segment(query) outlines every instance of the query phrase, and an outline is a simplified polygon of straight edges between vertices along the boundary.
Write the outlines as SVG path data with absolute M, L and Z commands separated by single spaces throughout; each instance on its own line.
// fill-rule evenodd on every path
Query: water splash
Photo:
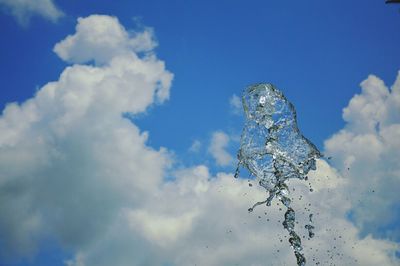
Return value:
M 305 265 L 306 260 L 302 250 L 301 239 L 295 231 L 295 211 L 290 207 L 291 202 L 287 180 L 291 178 L 306 179 L 309 171 L 317 169 L 315 159 L 321 156 L 317 148 L 307 139 L 300 132 L 297 125 L 295 108 L 280 91 L 270 84 L 257 84 L 247 88 L 244 92 L 242 99 L 246 120 L 241 139 L 240 149 L 238 153 L 238 166 L 234 177 L 239 177 L 240 166 L 247 168 L 257 179 L 259 183 L 269 194 L 266 200 L 254 204 L 248 211 L 252 211 L 257 206 L 263 204 L 270 206 L 273 199 L 277 197 L 287 209 L 283 226 L 289 233 L 289 242 L 293 249 L 299 266 Z M 314 235 L 312 231 L 313 227 L 310 223 L 307 227 L 310 238 Z
M 313 231 L 315 228 L 312 224 L 313 221 L 312 220 L 313 214 L 309 214 L 309 220 L 310 224 L 305 225 L 305 227 L 308 231 L 309 238 L 313 238 L 315 234 Z

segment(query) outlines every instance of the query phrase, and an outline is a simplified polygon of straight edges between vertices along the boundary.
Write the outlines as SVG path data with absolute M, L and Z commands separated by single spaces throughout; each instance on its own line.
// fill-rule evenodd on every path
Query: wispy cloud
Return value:
M 54 4 L 52 0 L 0 0 L 0 4 L 6 7 L 9 11 L 15 18 L 20 25 L 24 26 L 28 25 L 32 16 L 40 16 L 50 21 L 55 22 L 64 15 L 62 11 Z
M 228 153 L 226 149 L 228 146 L 231 138 L 225 133 L 221 131 L 217 131 L 212 134 L 212 135 L 209 148 L 208 149 L 209 152 L 215 160 L 217 165 L 222 166 L 226 166 L 233 162 L 233 158 L 229 152 Z
M 189 149 L 189 151 L 195 153 L 199 152 L 202 146 L 202 143 L 198 140 L 194 140 L 192 144 Z
M 230 99 L 229 102 L 231 109 L 232 113 L 237 114 L 237 115 L 242 113 L 242 103 L 240 98 L 235 94 L 233 94 Z

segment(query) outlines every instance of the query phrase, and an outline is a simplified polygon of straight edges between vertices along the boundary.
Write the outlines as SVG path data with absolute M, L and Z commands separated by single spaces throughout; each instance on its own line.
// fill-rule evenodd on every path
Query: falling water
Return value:
M 273 199 L 277 197 L 287 209 L 284 216 L 283 226 L 289 233 L 289 242 L 293 249 L 298 265 L 304 266 L 306 262 L 300 237 L 295 231 L 295 212 L 291 207 L 291 202 L 287 180 L 291 178 L 306 179 L 309 171 L 316 169 L 316 158 L 322 156 L 317 148 L 299 132 L 297 125 L 295 108 L 280 91 L 270 84 L 257 84 L 247 88 L 244 92 L 242 99 L 246 120 L 241 139 L 240 149 L 238 153 L 238 167 L 234 176 L 238 178 L 240 165 L 246 168 L 257 178 L 259 183 L 269 194 L 265 201 L 257 202 L 248 211 L 252 211 L 257 206 L 263 204 L 270 206 Z M 309 237 L 313 237 L 312 214 L 309 218 L 310 224 L 305 226 L 309 233 Z

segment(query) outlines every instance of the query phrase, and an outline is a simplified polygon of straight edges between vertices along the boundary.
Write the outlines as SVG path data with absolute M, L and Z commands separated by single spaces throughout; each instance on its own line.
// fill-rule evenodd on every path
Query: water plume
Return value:
M 270 84 L 256 84 L 245 89 L 242 98 L 242 102 L 246 119 L 241 138 L 240 148 L 238 154 L 238 166 L 234 177 L 238 177 L 240 166 L 247 168 L 256 178 L 258 182 L 269 194 L 265 201 L 256 202 L 249 210 L 251 212 L 256 206 L 264 204 L 270 206 L 273 199 L 277 198 L 287 209 L 284 216 L 283 226 L 289 233 L 289 242 L 293 249 L 299 266 L 305 265 L 306 259 L 303 253 L 301 239 L 295 231 L 295 223 L 296 219 L 295 212 L 291 207 L 291 200 L 289 196 L 288 180 L 292 178 L 307 179 L 308 171 L 316 169 L 316 161 L 321 155 L 317 148 L 308 139 L 303 136 L 298 128 L 295 108 L 279 90 Z M 314 236 L 312 224 L 307 224 L 306 228 L 309 232 L 310 237 Z M 312 214 L 309 218 L 311 222 Z

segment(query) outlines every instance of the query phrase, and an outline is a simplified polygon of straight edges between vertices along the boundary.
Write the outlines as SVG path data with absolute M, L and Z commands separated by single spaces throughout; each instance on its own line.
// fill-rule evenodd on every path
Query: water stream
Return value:
M 249 209 L 250 213 L 256 206 L 264 204 L 270 206 L 273 199 L 277 198 L 286 208 L 284 216 L 283 227 L 289 232 L 289 242 L 294 251 L 298 266 L 304 266 L 306 262 L 300 237 L 295 231 L 296 217 L 295 212 L 292 208 L 287 181 L 291 178 L 306 179 L 309 171 L 316 169 L 316 161 L 321 155 L 317 148 L 306 138 L 302 135 L 297 125 L 295 108 L 277 88 L 270 84 L 256 84 L 245 89 L 242 100 L 246 120 L 241 137 L 241 142 L 238 154 L 238 166 L 234 177 L 239 177 L 239 170 L 241 166 L 247 168 L 256 178 L 258 182 L 268 193 L 268 197 L 263 201 L 256 203 Z M 314 236 L 312 222 L 312 213 L 309 217 L 310 224 L 305 225 L 310 238 Z

